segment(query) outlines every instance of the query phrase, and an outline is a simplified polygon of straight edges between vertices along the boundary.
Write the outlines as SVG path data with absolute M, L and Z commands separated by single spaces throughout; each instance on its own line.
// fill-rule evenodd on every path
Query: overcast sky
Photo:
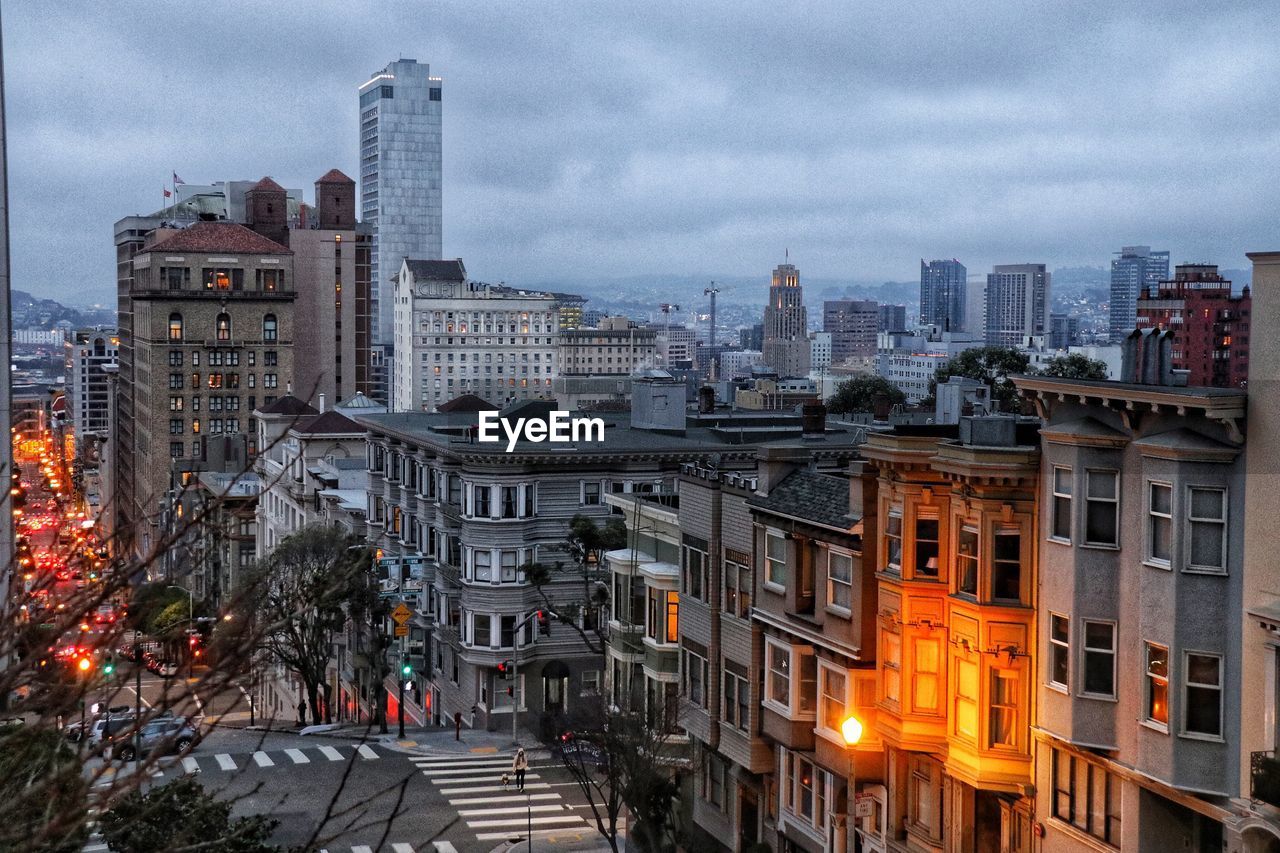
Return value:
M 157 208 L 171 170 L 190 183 L 271 176 L 287 186 L 307 188 L 331 166 L 357 176 L 357 86 L 392 58 L 415 57 L 444 79 L 444 248 L 479 278 L 512 282 L 688 272 L 765 277 L 787 247 L 805 277 L 913 280 L 921 257 L 958 257 L 975 273 L 1005 261 L 1100 266 L 1124 243 L 1171 249 L 1174 258 L 1246 267 L 1244 252 L 1280 248 L 1275 199 L 1280 168 L 1280 67 L 1274 3 L 1028 4 L 1025 0 L 903 3 L 615 2 L 464 2 L 82 3 L 7 3 L 4 18 L 14 287 L 75 302 L 110 301 L 114 286 L 113 221 Z

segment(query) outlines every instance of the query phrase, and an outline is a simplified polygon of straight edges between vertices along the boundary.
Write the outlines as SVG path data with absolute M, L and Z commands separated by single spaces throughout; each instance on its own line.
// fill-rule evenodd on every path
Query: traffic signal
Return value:
M 87 657 L 83 657 L 78 660 L 77 665 L 78 669 L 82 672 L 87 672 L 92 667 L 92 663 Z
M 509 686 L 506 688 L 508 696 L 514 698 L 514 686 Z
M 539 634 L 543 636 L 550 636 L 550 617 L 548 612 L 544 610 L 539 610 L 536 614 Z
M 509 680 L 514 677 L 514 661 L 509 659 L 497 663 L 497 672 L 502 679 Z
M 412 674 L 412 667 L 409 663 L 402 664 L 401 671 L 402 675 L 407 678 Z
M 109 676 L 114 672 L 115 668 L 114 656 L 108 656 L 104 662 L 102 668 L 103 674 Z

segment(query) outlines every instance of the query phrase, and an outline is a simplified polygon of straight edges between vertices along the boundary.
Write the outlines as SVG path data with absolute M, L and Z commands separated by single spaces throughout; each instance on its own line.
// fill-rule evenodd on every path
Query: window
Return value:
M 204 289 L 209 290 L 243 290 L 244 270 L 236 268 L 204 268 L 202 272 L 204 277 Z
M 962 527 L 957 536 L 957 568 L 958 572 L 957 591 L 966 594 L 976 596 L 978 588 L 979 544 L 979 534 L 977 529 L 970 527 Z
M 175 390 L 183 388 L 184 378 L 183 374 L 179 373 L 169 373 L 169 388 Z
M 818 727 L 834 735 L 842 744 L 841 725 L 847 715 L 848 691 L 849 680 L 847 671 L 826 665 L 822 665 L 818 667 L 820 693 Z
M 1145 645 L 1145 719 L 1149 722 L 1157 724 L 1162 728 L 1167 727 L 1168 719 L 1168 648 L 1148 641 Z
M 1188 569 L 1214 572 L 1226 572 L 1226 492 L 1222 489 L 1212 488 L 1190 487 L 1187 511 Z
M 1052 493 L 1052 525 L 1050 538 L 1068 542 L 1071 538 L 1071 509 L 1072 487 L 1072 471 L 1069 467 L 1055 466 L 1053 470 Z
M 1011 670 L 993 669 L 991 673 L 990 690 L 989 735 L 991 747 L 1017 747 L 1017 713 L 1018 705 L 1017 696 L 1018 682 L 1017 673 Z
M 184 398 L 181 396 L 171 396 L 170 398 L 169 407 L 170 411 L 177 412 L 183 411 L 184 407 Z
M 907 819 L 908 829 L 917 834 L 922 835 L 932 842 L 942 842 L 942 798 L 941 769 L 937 763 L 925 757 L 913 755 L 910 761 L 910 779 L 908 789 L 908 810 Z
M 514 518 L 518 517 L 517 502 L 517 487 L 513 486 L 503 486 L 501 489 L 501 517 L 505 519 Z
M 725 804 L 725 788 L 726 766 L 724 761 L 710 751 L 703 751 L 704 767 L 702 791 L 704 800 L 723 812 Z
M 272 373 L 263 373 L 263 388 L 278 388 L 278 374 Z
M 263 319 L 263 340 L 269 342 L 273 342 L 278 340 L 278 324 L 276 315 L 272 314 L 266 314 Z
M 1110 471 L 1088 470 L 1086 474 L 1087 485 L 1086 504 L 1086 523 L 1085 544 L 1114 546 L 1118 544 L 1118 523 L 1119 509 L 1118 486 L 1118 472 Z
M 851 554 L 828 550 L 828 579 L 827 602 L 829 608 L 835 608 L 846 613 L 851 611 L 852 600 L 853 563 Z
M 1083 658 L 1083 690 L 1084 694 L 1108 697 L 1115 697 L 1115 667 L 1116 659 L 1115 636 L 1115 627 L 1113 623 L 1085 620 L 1083 624 L 1084 629 Z
M 169 315 L 169 328 L 168 339 L 171 341 L 181 341 L 184 339 L 183 328 L 183 319 L 181 314 L 176 312 Z
M 474 572 L 473 576 L 476 581 L 492 582 L 492 552 L 488 550 L 475 550 L 473 556 Z
M 941 659 L 938 640 L 916 637 L 913 642 L 914 658 L 913 688 L 914 710 L 927 713 L 939 711 L 939 687 L 941 668 Z
M 766 534 L 766 582 L 774 587 L 785 589 L 787 577 L 786 566 L 786 539 L 781 535 L 770 532 Z
M 679 596 L 677 592 L 669 589 L 666 593 L 665 638 L 667 643 L 677 643 L 679 639 Z
M 997 531 L 994 535 L 994 557 L 992 563 L 992 597 L 997 600 L 1016 601 L 1021 600 L 1021 533 L 1016 531 Z
M 183 353 L 179 350 L 171 350 L 168 355 L 168 363 L 170 367 L 183 367 Z
M 432 101 L 438 102 L 442 100 L 442 87 L 429 87 L 429 100 Z M 383 97 L 393 97 L 390 93 L 393 87 L 385 86 L 381 88 L 387 92 Z
M 1222 736 L 1222 657 L 1213 654 L 1186 652 L 1185 657 L 1184 717 L 1183 730 L 1184 734 L 1198 734 L 1217 738 Z
M 1121 787 L 1119 779 L 1100 766 L 1060 749 L 1051 747 L 1052 803 L 1052 814 L 1054 818 L 1070 825 L 1113 847 L 1119 847 L 1121 823 Z
M 166 289 L 171 290 L 182 290 L 188 287 L 190 282 L 190 268 L 161 268 L 161 276 L 166 284 Z
M 902 517 L 900 511 L 890 511 L 886 527 L 886 560 L 888 568 L 901 572 L 902 541 Z
M 766 696 L 768 700 L 786 707 L 789 711 L 791 699 L 791 650 L 787 647 L 781 646 L 771 643 L 766 643 L 768 676 L 766 681 L 767 687 Z
M 684 692 L 689 701 L 703 708 L 707 708 L 707 690 L 708 664 L 705 658 L 688 649 L 683 649 L 684 665 Z
M 180 441 L 175 442 L 170 442 L 170 457 L 176 459 L 183 458 L 184 452 L 184 444 Z
M 1171 556 L 1172 510 L 1172 486 L 1164 483 L 1149 482 L 1147 554 L 1149 560 L 1166 566 L 1170 564 Z
M 1070 656 L 1069 633 L 1069 617 L 1051 613 L 1049 640 L 1050 644 L 1049 683 L 1064 689 L 1069 688 Z
M 283 283 L 283 270 L 269 269 L 261 269 L 256 271 L 256 276 L 259 289 L 263 291 L 272 292 L 282 289 Z
M 746 731 L 749 723 L 749 711 L 750 697 L 748 683 L 744 674 L 732 672 L 728 669 L 732 662 L 725 661 L 724 678 L 723 715 L 726 723 L 742 731 Z
M 707 563 L 706 554 L 699 550 L 685 546 L 683 550 L 684 562 L 684 593 L 702 601 L 706 601 L 709 584 L 707 576 Z
M 597 506 L 601 505 L 601 485 L 599 481 L 583 481 L 581 485 L 581 505 L 586 506 Z
M 915 554 L 914 573 L 915 577 L 935 578 L 939 577 L 939 520 L 935 518 L 917 518 L 915 525 Z
M 491 489 L 489 485 L 474 485 L 473 490 L 474 499 L 473 508 L 473 516 L 484 518 L 490 517 L 491 511 L 490 505 Z
M 882 636 L 882 644 L 884 649 L 883 660 L 883 688 L 885 699 L 899 704 L 901 698 L 901 676 L 902 642 L 901 635 L 894 631 L 883 631 Z
M 597 695 L 600 691 L 600 670 L 587 670 L 582 673 L 581 678 L 581 688 L 584 695 Z
M 169 421 L 169 435 L 181 435 L 183 432 L 183 421 L 179 418 L 171 418 Z
M 741 562 L 725 559 L 723 583 L 725 590 L 725 599 L 724 612 L 729 615 L 745 618 L 749 617 L 752 599 L 752 584 L 750 571 L 745 554 Z
M 216 317 L 215 324 L 215 336 L 217 341 L 224 342 L 231 340 L 231 319 L 229 315 L 225 313 L 221 313 Z
M 979 677 L 979 665 L 971 658 L 974 654 L 967 652 L 956 659 L 956 675 L 954 704 L 955 708 L 955 733 L 972 743 L 976 742 L 978 735 L 978 693 L 980 688 Z

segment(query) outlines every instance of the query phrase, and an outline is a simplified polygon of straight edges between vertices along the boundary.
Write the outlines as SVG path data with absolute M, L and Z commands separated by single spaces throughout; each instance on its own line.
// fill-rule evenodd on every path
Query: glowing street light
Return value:
M 847 746 L 855 746 L 861 739 L 864 728 L 862 722 L 855 716 L 851 715 L 842 721 L 840 729 L 843 738 Z

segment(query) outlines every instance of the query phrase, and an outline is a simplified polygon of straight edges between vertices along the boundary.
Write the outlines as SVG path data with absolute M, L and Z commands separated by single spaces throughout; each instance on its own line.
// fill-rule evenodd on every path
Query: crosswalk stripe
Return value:
M 221 769 L 230 771 L 231 770 L 236 770 L 237 766 L 229 754 L 225 753 L 215 754 L 215 757 Z
M 451 767 L 443 769 L 429 768 L 421 769 L 421 772 L 428 777 L 437 776 L 458 775 L 473 774 L 477 772 L 494 772 L 501 776 L 501 771 L 505 769 L 505 766 L 494 768 L 478 766 L 467 766 L 465 767 Z
M 285 753 L 290 757 L 295 764 L 302 764 L 309 763 L 310 759 L 299 749 L 291 748 L 289 749 L 285 749 Z
M 540 800 L 560 800 L 562 795 L 552 792 L 545 793 L 519 794 L 508 796 L 464 798 L 459 799 L 449 798 L 448 803 L 453 806 L 506 803 L 504 802 L 519 803 L 524 803 L 529 800 L 535 801 Z
M 560 824 L 567 825 L 572 824 L 585 825 L 585 821 L 581 816 L 569 814 L 564 815 L 536 817 L 530 819 L 526 817 L 519 817 L 473 821 L 467 821 L 467 825 L 472 828 L 496 828 L 502 826 L 510 826 L 517 827 L 529 824 L 538 825 Z
M 393 843 L 392 846 L 393 853 L 414 853 L 414 850 L 411 844 L 405 843 Z
M 319 751 L 327 758 L 331 761 L 339 761 L 343 760 L 342 754 L 335 748 L 328 746 L 320 746 Z M 360 853 L 360 851 L 356 851 L 353 847 L 353 853 Z
M 457 849 L 450 841 L 433 841 L 432 843 L 435 849 L 436 853 L 458 853 Z
M 354 845 L 352 848 L 352 853 L 372 853 L 372 847 L 365 845 Z
M 512 760 L 503 757 L 465 760 L 456 758 L 442 759 L 425 759 L 414 757 L 409 760 L 420 768 L 476 766 L 501 765 L 510 765 Z
M 200 769 L 196 759 L 190 756 L 186 756 L 182 758 L 182 765 L 185 773 L 192 774 L 200 772 Z
M 106 850 L 109 846 L 105 843 L 95 843 L 97 844 L 86 845 L 83 849 L 84 853 L 94 853 L 94 851 Z
M 465 783 L 488 782 L 496 781 L 494 775 L 487 775 L 485 776 L 477 776 L 462 778 L 437 778 L 430 780 L 437 785 L 448 785 Z M 540 778 L 539 774 L 533 773 L 526 773 L 526 779 L 536 779 Z
M 578 832 L 589 828 L 589 824 L 584 823 L 580 826 L 569 826 L 551 829 L 534 830 L 532 834 L 533 838 L 544 838 L 563 835 L 567 833 Z M 507 841 L 513 833 L 509 830 L 504 832 L 477 833 L 476 838 L 480 841 Z M 527 834 L 522 831 L 521 836 Z
M 447 797 L 457 794 L 473 794 L 491 792 L 508 792 L 515 790 L 510 786 L 504 787 L 500 785 L 487 785 L 458 788 L 440 788 L 439 793 Z M 538 789 L 548 789 L 552 786 L 548 783 L 536 782 L 538 783 L 526 783 L 525 790 Z M 449 780 L 443 780 L 446 785 L 466 781 L 462 780 L 453 779 Z
M 371 760 L 379 758 L 377 752 L 367 745 L 362 744 L 358 746 L 357 751 L 363 758 Z
M 256 763 L 261 767 L 269 767 L 274 766 L 274 761 L 263 751 L 255 751 L 253 757 Z
M 563 813 L 567 811 L 563 804 L 546 804 L 544 805 L 517 805 L 483 809 L 469 809 L 459 810 L 458 814 L 463 817 L 473 817 L 494 816 L 508 814 L 519 814 L 559 812 Z

